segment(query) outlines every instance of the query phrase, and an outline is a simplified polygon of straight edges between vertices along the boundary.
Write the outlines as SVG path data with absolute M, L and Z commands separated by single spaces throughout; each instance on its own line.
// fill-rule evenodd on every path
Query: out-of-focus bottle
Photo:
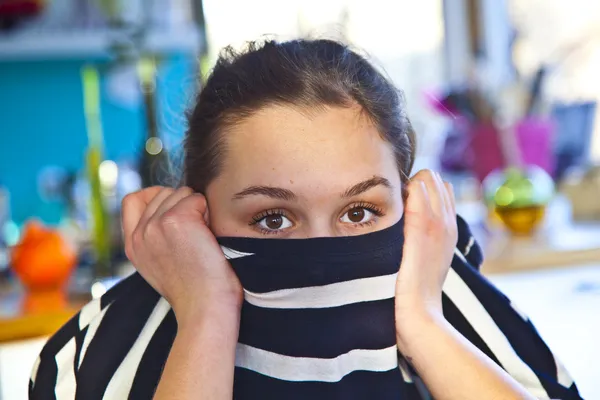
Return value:
M 534 166 L 528 166 L 525 170 L 510 168 L 493 172 L 483 182 L 485 197 L 487 204 L 506 228 L 513 234 L 519 236 L 527 236 L 533 234 L 544 220 L 546 208 L 554 195 L 554 184 L 550 176 L 541 168 Z
M 86 164 L 87 176 L 90 187 L 90 203 L 89 208 L 92 222 L 92 241 L 96 259 L 94 272 L 96 277 L 107 277 L 113 274 L 111 262 L 110 223 L 102 190 L 102 185 L 100 177 L 100 169 L 103 158 L 103 135 L 100 116 L 100 82 L 97 70 L 91 66 L 85 66 L 82 71 L 84 94 L 84 108 L 86 120 L 88 137 L 88 147 L 86 153 Z
M 156 93 L 156 68 L 155 61 L 150 57 L 142 57 L 138 62 L 138 72 L 143 96 L 145 108 L 146 135 L 143 142 L 141 152 L 139 168 L 139 173 L 141 177 L 143 187 L 148 187 L 156 185 L 169 185 L 171 178 L 169 159 L 167 150 L 159 132 L 157 113 L 156 108 L 157 104 Z

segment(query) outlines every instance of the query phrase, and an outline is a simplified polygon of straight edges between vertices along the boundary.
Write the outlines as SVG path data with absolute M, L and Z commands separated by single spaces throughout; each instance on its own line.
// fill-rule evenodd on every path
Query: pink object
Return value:
M 550 176 L 554 176 L 555 158 L 553 153 L 552 144 L 555 128 L 555 123 L 550 119 L 528 118 L 520 121 L 515 128 L 517 136 L 517 142 L 520 149 L 523 162 L 527 165 L 535 165 L 545 170 Z
M 492 123 L 471 126 L 470 132 L 471 140 L 471 149 L 473 153 L 473 172 L 481 183 L 489 173 L 499 168 L 503 168 L 506 164 L 504 159 L 497 129 Z
M 555 126 L 551 119 L 528 118 L 518 122 L 515 126 L 514 132 L 516 136 L 522 162 L 525 165 L 535 165 L 541 167 L 550 175 L 554 176 L 554 155 L 552 149 L 552 142 Z M 474 157 L 473 171 L 478 179 L 482 182 L 488 174 L 497 169 L 505 168 L 507 165 L 503 155 L 502 145 L 496 128 L 492 123 L 472 126 L 470 130 L 471 142 L 471 147 Z

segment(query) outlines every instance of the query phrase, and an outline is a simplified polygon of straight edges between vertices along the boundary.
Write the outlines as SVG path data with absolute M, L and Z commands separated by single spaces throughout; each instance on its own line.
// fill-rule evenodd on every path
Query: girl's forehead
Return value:
M 346 160 L 360 161 L 366 159 L 379 159 L 386 148 L 392 148 L 382 138 L 377 129 L 364 115 L 359 108 L 341 108 L 323 107 L 308 112 L 288 107 L 268 107 L 243 120 L 226 134 L 227 148 L 229 153 L 226 157 L 226 162 L 239 162 L 289 164 L 307 163 L 315 164 L 325 160 L 332 164 Z
M 374 176 L 383 176 L 390 180 L 399 174 L 392 146 L 382 139 L 376 128 L 357 108 L 322 108 L 309 113 L 287 107 L 270 107 L 247 118 L 226 134 L 227 148 L 219 181 L 224 182 L 234 190 L 250 185 L 263 185 L 283 187 L 293 186 L 295 190 L 307 193 L 314 190 L 344 190 L 349 186 Z

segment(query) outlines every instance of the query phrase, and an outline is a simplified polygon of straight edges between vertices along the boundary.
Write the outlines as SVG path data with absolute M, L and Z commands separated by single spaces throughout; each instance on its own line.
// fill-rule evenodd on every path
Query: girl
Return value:
M 123 224 L 127 255 L 139 272 L 88 305 L 49 341 L 36 364 L 30 386 L 30 398 L 135 399 L 510 399 L 546 398 L 579 399 L 577 388 L 538 335 L 532 324 L 512 307 L 510 302 L 477 272 L 482 256 L 463 221 L 456 218 L 452 188 L 435 173 L 423 170 L 409 180 L 415 152 L 415 139 L 398 92 L 391 83 L 363 58 L 338 42 L 323 39 L 252 45 L 243 53 L 223 52 L 189 116 L 184 165 L 185 186 L 178 189 L 153 187 L 128 196 L 123 203 Z

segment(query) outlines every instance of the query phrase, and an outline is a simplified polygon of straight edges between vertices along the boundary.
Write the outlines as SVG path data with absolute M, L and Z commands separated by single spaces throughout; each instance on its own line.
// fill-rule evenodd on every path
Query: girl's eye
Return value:
M 282 230 L 288 228 L 292 226 L 292 222 L 288 218 L 281 214 L 272 214 L 264 217 L 257 221 L 257 225 L 262 229 L 266 231 L 273 231 Z
M 363 207 L 354 207 L 346 212 L 341 218 L 341 222 L 345 223 L 356 224 L 360 224 L 369 222 L 377 215 L 372 211 Z

